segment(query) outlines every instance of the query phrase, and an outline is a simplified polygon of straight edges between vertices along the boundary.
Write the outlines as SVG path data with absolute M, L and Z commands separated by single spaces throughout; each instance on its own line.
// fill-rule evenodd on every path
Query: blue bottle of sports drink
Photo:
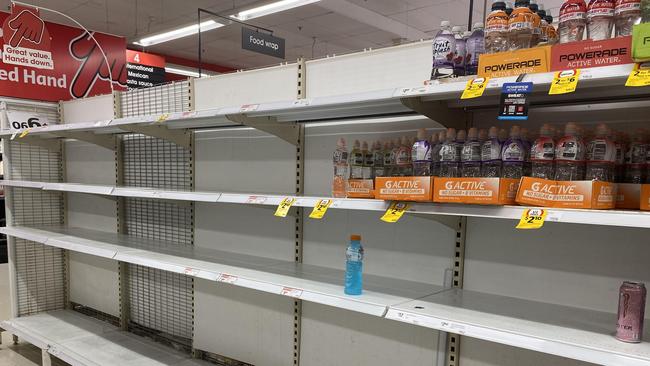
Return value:
M 350 295 L 359 295 L 362 293 L 363 281 L 362 275 L 364 250 L 361 244 L 361 235 L 351 235 L 350 243 L 346 251 L 346 261 L 345 284 L 345 294 Z

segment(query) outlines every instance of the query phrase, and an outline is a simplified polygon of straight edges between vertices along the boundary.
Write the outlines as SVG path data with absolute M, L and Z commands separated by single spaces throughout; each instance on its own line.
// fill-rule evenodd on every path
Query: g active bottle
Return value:
M 481 158 L 482 162 L 481 173 L 481 177 L 492 178 L 501 177 L 501 172 L 502 162 L 501 155 L 502 145 L 498 137 L 498 129 L 495 127 L 491 127 L 488 132 L 488 139 L 483 142 L 481 150 Z
M 362 144 L 362 153 L 364 157 L 363 169 L 362 171 L 363 179 L 372 179 L 374 178 L 372 174 L 374 165 L 374 159 L 372 151 L 369 148 L 368 142 L 364 141 Z
M 565 130 L 564 137 L 561 138 L 556 146 L 556 173 L 555 180 L 564 181 L 571 181 L 584 180 L 584 168 L 585 148 L 584 143 L 579 134 L 577 125 L 571 122 L 566 125 Z
M 446 133 L 445 141 L 442 144 L 440 152 L 440 170 L 439 177 L 460 177 L 460 171 L 459 167 L 460 161 L 460 157 L 456 141 L 456 130 L 452 128 L 449 128 Z
M 461 173 L 462 177 L 481 177 L 481 144 L 478 139 L 478 128 L 470 128 L 468 132 L 468 137 L 466 142 L 464 143 L 461 154 Z
M 417 133 L 417 139 L 413 145 L 412 148 L 413 175 L 418 176 L 431 176 L 431 165 L 432 161 L 431 154 L 431 146 L 425 129 L 419 129 Z
M 540 136 L 535 141 L 532 147 L 531 147 L 532 177 L 544 179 L 554 179 L 555 175 L 554 167 L 555 149 L 555 143 L 553 137 L 553 132 L 551 128 L 548 124 L 544 124 L 540 130 Z
M 598 124 L 596 131 L 596 136 L 587 144 L 586 153 L 586 180 L 594 180 L 614 182 L 614 170 L 616 159 L 616 145 L 610 140 L 609 136 L 610 132 L 608 128 L 605 124 Z
M 542 36 L 541 35 L 542 31 L 541 26 L 541 18 L 538 13 L 539 7 L 536 0 L 530 0 L 529 8 L 533 14 L 533 31 L 531 43 L 531 48 L 539 44 L 541 40 Z
M 525 156 L 526 154 L 524 145 L 521 139 L 521 132 L 519 126 L 512 126 L 509 139 L 503 144 L 502 151 L 502 159 L 503 163 L 502 170 L 502 177 L 505 178 L 520 179 L 523 175 Z
M 365 157 L 363 152 L 361 148 L 361 144 L 359 140 L 355 140 L 350 156 L 350 164 L 351 172 L 350 179 L 363 179 L 363 168 Z

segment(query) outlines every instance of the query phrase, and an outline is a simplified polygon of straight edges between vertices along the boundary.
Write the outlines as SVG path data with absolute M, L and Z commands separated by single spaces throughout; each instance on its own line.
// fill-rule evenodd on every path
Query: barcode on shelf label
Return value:
M 181 114 L 181 118 L 192 118 L 196 116 L 197 112 L 195 111 L 186 111 Z
M 303 290 L 301 289 L 297 289 L 289 287 L 284 287 L 281 291 L 281 295 L 286 296 L 297 298 L 300 298 L 303 292 Z
M 184 272 L 186 275 L 193 276 L 197 276 L 200 271 L 199 269 L 188 267 L 187 266 L 184 270 Z
M 460 335 L 465 334 L 465 326 L 460 324 L 455 323 L 446 321 L 442 321 L 441 320 L 440 325 L 443 329 L 448 330 L 453 333 L 462 334 Z
M 223 273 L 217 278 L 218 283 L 219 282 L 227 283 L 231 284 L 235 283 L 238 279 L 238 277 L 236 276 Z
M 267 201 L 267 197 L 263 196 L 249 196 L 246 202 L 248 204 L 262 204 Z
M 298 99 L 294 101 L 293 105 L 297 107 L 304 106 L 309 106 L 311 102 L 311 100 L 309 99 Z
M 245 104 L 247 105 L 242 105 L 240 108 L 240 112 L 242 112 L 242 113 L 255 111 L 259 108 L 259 104 Z
M 420 324 L 419 317 L 418 315 L 402 312 L 397 312 L 397 318 L 405 322 L 406 322 L 418 325 Z

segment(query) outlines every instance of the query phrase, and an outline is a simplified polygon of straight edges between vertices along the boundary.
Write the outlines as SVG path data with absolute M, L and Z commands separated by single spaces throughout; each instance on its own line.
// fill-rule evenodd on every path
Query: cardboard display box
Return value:
M 528 177 L 523 177 L 517 195 L 516 202 L 523 205 L 529 205 L 546 207 L 588 209 L 610 209 L 615 208 L 616 198 L 616 185 L 613 183 L 597 181 L 557 181 Z
M 433 202 L 442 203 L 455 203 L 472 204 L 495 205 L 502 205 L 515 204 L 515 199 L 519 184 L 519 179 L 495 178 L 447 178 L 435 177 L 434 182 Z
M 479 58 L 479 67 L 478 76 L 494 78 L 498 77 L 515 76 L 526 73 L 541 73 L 550 71 L 550 62 L 551 46 L 542 46 L 528 49 L 491 54 L 482 54 Z
M 650 184 L 643 184 L 645 185 L 641 185 L 640 209 L 644 211 L 650 211 Z
M 433 178 L 427 176 L 421 177 L 377 177 L 375 180 L 375 195 L 377 199 L 396 201 L 407 201 L 430 202 L 432 199 Z
M 600 41 L 589 40 L 553 45 L 551 51 L 551 60 L 550 65 L 552 71 L 558 71 L 625 64 L 630 64 L 634 62 L 632 59 L 632 37 L 619 37 Z
M 617 198 L 615 206 L 616 208 L 625 209 L 632 209 L 639 210 L 641 205 L 641 184 L 618 183 L 617 186 Z
M 347 188 L 346 190 L 348 198 L 375 198 L 374 181 L 370 179 L 350 179 L 347 184 Z

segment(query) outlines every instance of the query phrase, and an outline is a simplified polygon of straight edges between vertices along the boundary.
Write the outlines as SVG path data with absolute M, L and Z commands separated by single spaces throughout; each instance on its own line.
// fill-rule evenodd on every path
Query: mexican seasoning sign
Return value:
M 12 4 L 11 14 L 0 12 L 0 22 L 2 26 L 0 73 L 0 96 L 51 101 L 67 100 L 102 94 L 111 93 L 109 79 L 116 90 L 123 90 L 126 85 L 126 60 L 125 56 L 126 42 L 124 38 L 93 32 L 92 34 L 106 54 L 110 67 L 110 72 L 101 51 L 89 33 L 81 29 L 43 21 L 37 9 Z

